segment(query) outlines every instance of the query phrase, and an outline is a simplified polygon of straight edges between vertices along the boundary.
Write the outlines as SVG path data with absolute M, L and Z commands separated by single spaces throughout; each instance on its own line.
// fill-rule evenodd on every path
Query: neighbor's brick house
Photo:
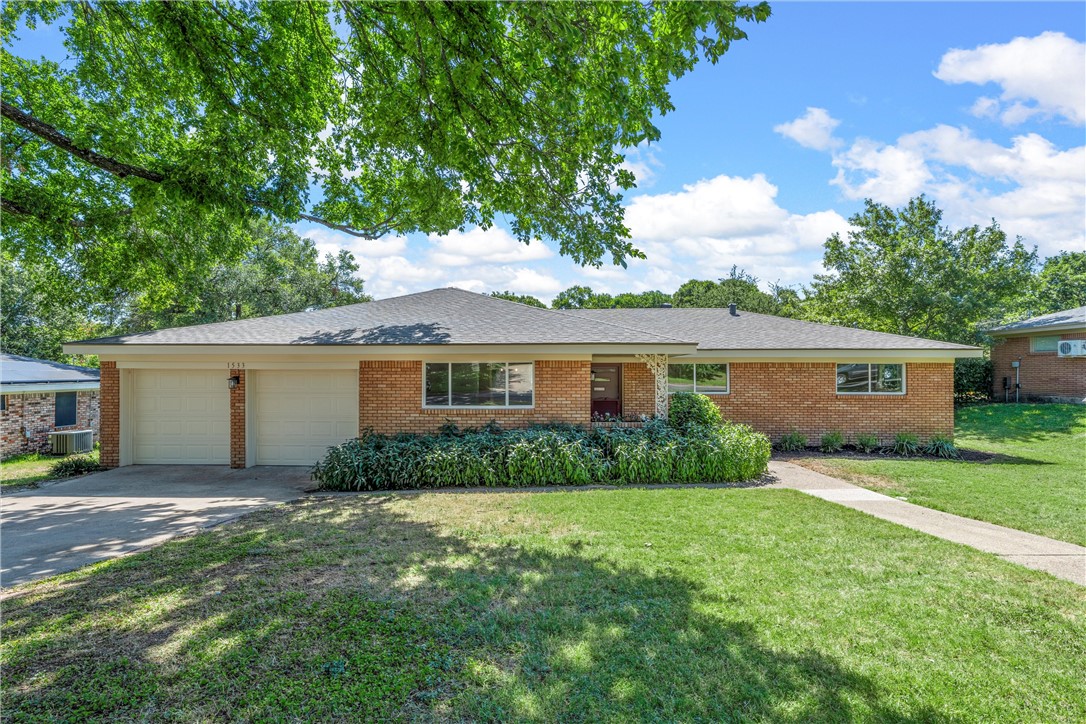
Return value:
M 1086 401 L 1086 345 L 1061 345 L 1061 343 L 1086 340 L 1086 306 L 1027 319 L 991 330 L 993 341 L 991 356 L 993 371 L 993 399 L 1015 401 L 1016 383 L 1019 400 L 1048 400 L 1080 403 Z
M 708 394 L 728 419 L 746 423 L 775 437 L 796 428 L 813 440 L 826 431 L 873 432 L 885 440 L 904 430 L 925 437 L 953 432 L 953 359 L 981 355 L 977 348 L 755 314 L 732 309 L 543 310 L 452 288 L 345 307 L 67 344 L 66 351 L 99 354 L 101 359 L 102 464 L 109 466 L 145 463 L 192 463 L 234 465 L 312 465 L 332 445 L 366 431 L 429 433 L 450 422 L 466 428 L 495 420 L 507 427 L 552 422 L 588 425 L 601 418 L 667 415 L 669 393 L 688 389 Z
M 7 354 L 0 354 L 0 459 L 31 452 L 50 453 L 49 434 L 54 431 L 75 430 L 93 430 L 95 440 L 99 435 L 99 387 L 98 370 Z

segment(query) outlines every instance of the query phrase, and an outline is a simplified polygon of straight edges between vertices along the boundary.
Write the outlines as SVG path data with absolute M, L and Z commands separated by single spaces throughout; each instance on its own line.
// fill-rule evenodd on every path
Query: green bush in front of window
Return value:
M 314 468 L 313 475 L 323 490 L 385 490 L 454 487 L 514 487 L 550 485 L 681 483 L 732 483 L 752 480 L 764 472 L 771 453 L 769 439 L 745 425 L 726 423 L 712 427 L 696 426 L 682 432 L 658 420 L 640 428 L 587 430 L 567 425 L 545 426 L 504 431 L 497 427 L 464 433 L 448 428 L 444 434 L 384 436 L 370 433 L 330 449 L 328 455 Z
M 716 404 L 706 395 L 690 392 L 678 392 L 671 395 L 670 400 L 668 423 L 673 427 L 680 430 L 685 430 L 694 426 L 719 426 L 722 421 L 722 415 Z

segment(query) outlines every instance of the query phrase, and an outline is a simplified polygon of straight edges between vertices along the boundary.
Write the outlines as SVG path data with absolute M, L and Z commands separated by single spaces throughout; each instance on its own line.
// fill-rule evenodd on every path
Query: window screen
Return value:
M 77 392 L 61 392 L 55 394 L 55 426 L 58 427 L 76 425 L 77 396 Z

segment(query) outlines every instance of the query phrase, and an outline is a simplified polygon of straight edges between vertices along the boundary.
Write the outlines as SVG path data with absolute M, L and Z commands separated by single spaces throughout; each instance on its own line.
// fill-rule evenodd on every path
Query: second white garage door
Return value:
M 258 465 L 312 465 L 325 456 L 328 447 L 358 436 L 358 372 L 351 370 L 274 371 L 270 370 L 248 371 L 247 385 L 251 379 L 249 406 L 252 422 L 250 431 L 254 438 L 254 463 Z

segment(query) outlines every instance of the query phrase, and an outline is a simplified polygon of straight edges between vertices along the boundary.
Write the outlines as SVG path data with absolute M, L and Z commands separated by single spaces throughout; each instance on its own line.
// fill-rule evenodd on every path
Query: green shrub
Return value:
M 954 399 L 957 404 L 988 401 L 991 397 L 993 374 L 993 367 L 990 359 L 974 358 L 963 358 L 955 361 L 954 368 Z
M 890 453 L 904 457 L 913 456 L 919 454 L 921 450 L 918 437 L 914 434 L 910 433 L 898 433 L 889 449 Z
M 714 427 L 696 425 L 682 432 L 661 421 L 653 421 L 640 428 L 625 428 L 585 430 L 571 426 L 543 426 L 505 431 L 493 428 L 425 436 L 407 435 L 386 436 L 369 433 L 330 449 L 326 457 L 313 469 L 313 476 L 324 490 L 385 490 L 450 487 L 499 486 L 506 487 L 552 485 L 738 482 L 752 479 L 763 473 L 771 453 L 768 438 L 746 426 L 727 423 Z
M 707 395 L 689 392 L 679 392 L 671 395 L 668 417 L 669 424 L 676 429 L 685 430 L 695 426 L 719 426 L 722 422 L 722 417 L 719 409 Z
M 857 450 L 863 453 L 871 453 L 879 447 L 879 439 L 877 435 L 872 433 L 858 433 L 855 439 L 855 446 Z
M 50 469 L 50 475 L 55 478 L 63 478 L 76 476 L 98 471 L 102 469 L 99 463 L 97 455 L 92 453 L 87 455 L 73 455 L 62 459 L 53 464 Z
M 843 433 L 839 431 L 831 431 L 822 435 L 820 442 L 820 450 L 825 453 L 830 453 L 837 452 L 843 449 L 845 442 L 845 437 Z
M 794 451 L 806 449 L 807 444 L 807 437 L 797 430 L 793 428 L 791 431 L 783 435 L 777 444 L 778 449 L 782 451 Z
M 930 438 L 923 449 L 926 454 L 949 459 L 959 459 L 960 455 L 951 438 L 945 435 L 937 434 Z

